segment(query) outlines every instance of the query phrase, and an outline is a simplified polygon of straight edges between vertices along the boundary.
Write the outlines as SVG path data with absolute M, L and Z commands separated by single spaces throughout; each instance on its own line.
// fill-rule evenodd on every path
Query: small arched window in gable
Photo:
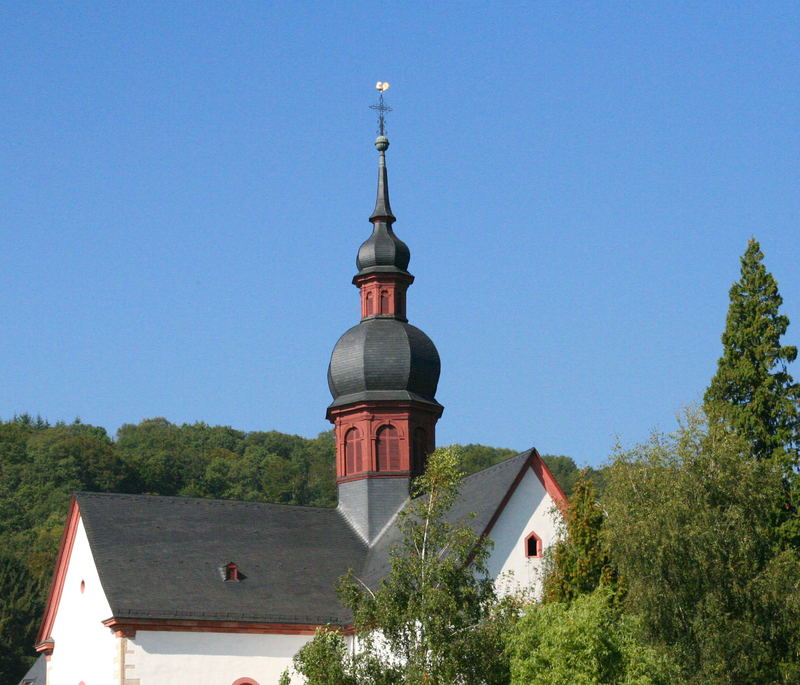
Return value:
M 376 447 L 377 471 L 393 471 L 400 470 L 400 454 L 399 435 L 397 430 L 394 426 L 388 425 L 384 425 L 377 431 L 376 438 Z
M 540 558 L 542 555 L 542 541 L 533 531 L 525 538 L 525 553 L 527 558 Z
M 353 473 L 358 473 L 363 470 L 362 459 L 362 444 L 360 431 L 356 428 L 351 428 L 345 435 L 345 471 L 347 476 Z
M 374 315 L 374 297 L 373 292 L 369 291 L 365 293 L 365 315 L 370 316 Z

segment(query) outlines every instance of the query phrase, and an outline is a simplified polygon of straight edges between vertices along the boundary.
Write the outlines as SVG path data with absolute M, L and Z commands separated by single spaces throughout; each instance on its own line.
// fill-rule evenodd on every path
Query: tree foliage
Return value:
M 800 384 L 795 383 L 787 366 L 797 358 L 797 347 L 780 344 L 789 324 L 789 318 L 779 312 L 782 301 L 776 281 L 762 263 L 763 255 L 757 241 L 750 239 L 747 249 L 741 259 L 741 276 L 730 288 L 730 303 L 723 335 L 723 356 L 719 359 L 717 371 L 705 395 L 705 409 L 710 419 L 721 424 L 747 441 L 754 456 L 760 459 L 775 459 L 789 475 L 797 469 L 800 452 Z
M 43 609 L 42 590 L 41 584 L 28 570 L 23 563 L 11 556 L 0 554 L 0 682 L 7 683 L 17 682 L 26 669 L 32 664 L 31 650 Z
M 607 543 L 603 536 L 603 529 L 606 517 L 597 500 L 594 486 L 584 470 L 579 476 L 575 484 L 574 491 L 564 514 L 564 527 L 561 537 L 553 546 L 548 556 L 548 562 L 543 585 L 543 601 L 548 602 L 568 602 L 584 594 L 591 593 L 599 586 L 616 587 L 616 574 L 611 566 Z
M 623 613 L 609 587 L 600 587 L 592 592 L 576 597 L 572 602 L 552 602 L 531 607 L 520 619 L 509 637 L 509 650 L 511 657 L 511 685 L 676 685 L 678 674 L 675 667 L 662 651 L 641 642 L 639 629 L 635 618 Z
M 430 457 L 426 473 L 417 480 L 417 495 L 402 513 L 399 523 L 403 541 L 390 552 L 390 572 L 377 589 L 369 588 L 351 573 L 344 577 L 339 588 L 342 601 L 353 613 L 357 649 L 352 654 L 343 649 L 343 637 L 329 631 L 322 631 L 300 651 L 295 660 L 295 668 L 306 677 L 309 685 L 326 685 L 329 672 L 344 673 L 340 682 L 365 684 L 392 683 L 440 685 L 506 683 L 508 678 L 508 666 L 503 647 L 503 634 L 514 613 L 513 603 L 498 602 L 485 565 L 489 552 L 489 542 L 472 531 L 467 522 L 449 520 L 447 515 L 457 493 L 459 454 L 454 448 L 437 449 Z
M 626 583 L 626 609 L 639 618 L 649 644 L 666 647 L 676 656 L 686 683 L 795 683 L 800 681 L 800 557 L 784 544 L 774 517 L 774 502 L 783 495 L 782 470 L 771 461 L 751 458 L 750 443 L 730 433 L 708 438 L 700 415 L 691 414 L 673 436 L 655 435 L 648 443 L 618 454 L 610 470 L 604 505 L 608 511 L 607 529 L 612 557 Z

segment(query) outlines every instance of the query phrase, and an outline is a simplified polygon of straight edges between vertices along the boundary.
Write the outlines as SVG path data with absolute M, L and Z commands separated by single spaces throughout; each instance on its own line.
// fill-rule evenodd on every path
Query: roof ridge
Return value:
M 531 448 L 522 452 L 498 462 L 466 476 L 462 480 L 462 482 L 483 474 L 489 471 L 507 467 L 515 460 L 523 456 L 527 459 L 533 452 L 535 448 Z
M 266 507 L 300 509 L 308 511 L 331 512 L 336 511 L 336 507 L 309 506 L 247 500 L 232 500 L 216 498 L 205 498 L 159 495 L 128 493 L 113 493 L 76 491 L 72 494 L 77 498 L 109 498 L 132 500 L 153 500 L 170 501 L 186 505 L 193 504 L 206 504 L 218 506 L 233 506 Z

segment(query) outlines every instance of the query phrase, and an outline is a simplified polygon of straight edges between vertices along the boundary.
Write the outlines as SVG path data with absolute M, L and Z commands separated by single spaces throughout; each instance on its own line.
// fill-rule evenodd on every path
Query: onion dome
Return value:
M 387 172 L 384 153 L 389 146 L 388 138 L 380 135 L 375 142 L 375 147 L 380 151 L 378 175 L 378 184 L 375 208 L 370 218 L 374 227 L 372 235 L 359 247 L 356 264 L 360 274 L 394 271 L 407 272 L 410 259 L 410 251 L 406 244 L 395 235 L 392 228 L 395 218 L 390 208 Z
M 365 319 L 343 334 L 334 347 L 328 371 L 328 383 L 333 399 L 332 407 L 368 400 L 416 400 L 438 405 L 434 399 L 440 374 L 440 360 L 435 345 L 424 332 L 406 322 L 391 318 Z

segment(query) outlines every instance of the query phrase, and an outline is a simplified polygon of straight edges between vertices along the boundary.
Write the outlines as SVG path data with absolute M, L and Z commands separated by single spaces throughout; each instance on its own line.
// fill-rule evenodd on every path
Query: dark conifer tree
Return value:
M 717 371 L 705 395 L 705 410 L 713 427 L 728 429 L 747 441 L 754 457 L 761 459 L 772 459 L 782 467 L 787 477 L 791 478 L 796 470 L 800 451 L 800 417 L 798 413 L 800 387 L 788 372 L 788 366 L 797 357 L 797 347 L 780 344 L 789 324 L 789 318 L 779 312 L 782 301 L 776 281 L 763 265 L 763 255 L 757 241 L 751 238 L 741 261 L 741 278 L 730 288 L 730 301 L 725 330 L 722 336 L 723 356 L 719 359 Z
M 585 469 L 579 474 L 564 517 L 566 533 L 554 546 L 544 580 L 543 597 L 544 602 L 560 602 L 571 601 L 584 594 L 590 593 L 601 585 L 617 588 L 616 574 L 611 565 L 607 546 L 603 537 L 605 515 L 597 500 L 594 486 Z

